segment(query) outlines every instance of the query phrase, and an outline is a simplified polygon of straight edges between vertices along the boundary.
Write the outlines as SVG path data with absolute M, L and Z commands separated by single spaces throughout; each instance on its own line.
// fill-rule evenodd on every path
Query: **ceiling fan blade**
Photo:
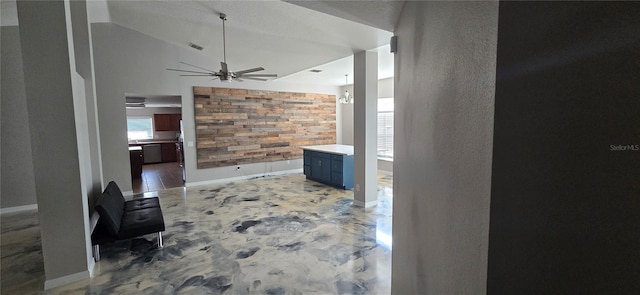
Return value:
M 183 64 L 196 68 L 204 70 L 211 72 L 215 72 L 215 71 L 208 69 L 204 68 L 194 65 L 183 62 L 179 62 L 182 64 Z
M 192 75 L 178 75 L 181 76 L 214 76 L 210 74 L 194 74 Z
M 257 67 L 255 68 L 239 71 L 234 72 L 238 75 L 242 75 L 248 73 L 259 71 L 261 71 L 265 69 L 261 67 Z
M 265 81 L 269 81 L 266 79 L 259 78 L 249 77 L 244 76 L 241 78 L 250 80 Z
M 221 71 L 224 73 L 228 73 L 228 70 L 226 62 L 222 62 L 220 63 L 221 65 Z
M 232 80 L 236 81 L 243 82 L 243 79 L 239 78 L 238 79 L 237 77 Z
M 166 69 L 171 71 L 186 72 L 192 73 L 207 74 L 212 75 L 215 73 L 210 72 L 206 72 L 192 71 L 188 70 L 174 69 L 168 69 L 170 68 Z
M 239 76 L 246 77 L 276 77 L 279 75 L 275 74 L 250 74 L 244 75 L 240 74 Z

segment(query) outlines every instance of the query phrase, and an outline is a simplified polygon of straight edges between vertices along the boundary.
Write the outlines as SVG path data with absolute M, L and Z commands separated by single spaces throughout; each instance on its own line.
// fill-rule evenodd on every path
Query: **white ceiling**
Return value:
M 278 80 L 296 83 L 307 83 L 331 85 L 341 85 L 345 83 L 344 75 L 349 74 L 352 82 L 353 62 L 352 53 L 364 50 L 377 50 L 379 54 L 379 78 L 393 77 L 393 56 L 386 45 L 393 33 L 369 25 L 388 29 L 393 27 L 402 8 L 403 1 L 343 1 L 339 4 L 331 1 L 312 1 L 316 4 L 278 1 L 123 1 L 107 0 L 105 6 L 103 1 L 91 1 L 90 5 L 93 10 L 89 15 L 100 15 L 99 19 L 93 18 L 92 22 L 109 20 L 114 23 L 188 49 L 189 42 L 205 47 L 201 53 L 216 61 L 223 60 L 222 39 L 222 23 L 217 14 L 226 12 L 228 20 L 226 24 L 227 62 L 231 70 L 236 71 L 261 66 L 267 69 L 263 72 L 279 74 Z M 322 69 L 322 73 L 310 73 L 309 69 Z M 341 18 L 329 14 L 335 14 L 352 20 Z M 325 11 L 319 12 L 302 6 Z

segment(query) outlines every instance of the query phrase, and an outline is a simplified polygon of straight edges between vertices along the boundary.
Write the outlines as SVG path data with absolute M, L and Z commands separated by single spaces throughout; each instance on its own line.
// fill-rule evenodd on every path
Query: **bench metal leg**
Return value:
M 160 248 L 160 249 L 164 247 L 163 242 L 162 233 L 160 232 L 157 233 L 157 238 L 158 248 Z
M 93 253 L 94 259 L 96 262 L 100 261 L 101 257 L 100 256 L 100 249 L 99 245 L 95 244 L 97 245 L 93 245 Z

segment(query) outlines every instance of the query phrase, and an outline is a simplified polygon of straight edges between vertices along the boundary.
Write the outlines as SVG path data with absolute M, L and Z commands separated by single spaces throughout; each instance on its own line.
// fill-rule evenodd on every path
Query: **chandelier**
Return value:
M 344 94 L 339 97 L 339 102 L 343 104 L 353 104 L 354 102 L 353 94 L 352 96 L 346 88 L 344 93 Z M 345 74 L 345 89 L 346 87 L 348 82 L 348 74 Z

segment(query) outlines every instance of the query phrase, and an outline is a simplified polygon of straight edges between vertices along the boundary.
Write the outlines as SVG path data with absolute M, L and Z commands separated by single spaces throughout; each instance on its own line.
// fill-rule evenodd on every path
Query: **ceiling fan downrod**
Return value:
M 221 12 L 219 16 L 222 21 L 223 29 L 223 59 L 226 65 L 226 42 L 225 23 L 226 19 L 227 21 L 226 14 L 222 13 Z

